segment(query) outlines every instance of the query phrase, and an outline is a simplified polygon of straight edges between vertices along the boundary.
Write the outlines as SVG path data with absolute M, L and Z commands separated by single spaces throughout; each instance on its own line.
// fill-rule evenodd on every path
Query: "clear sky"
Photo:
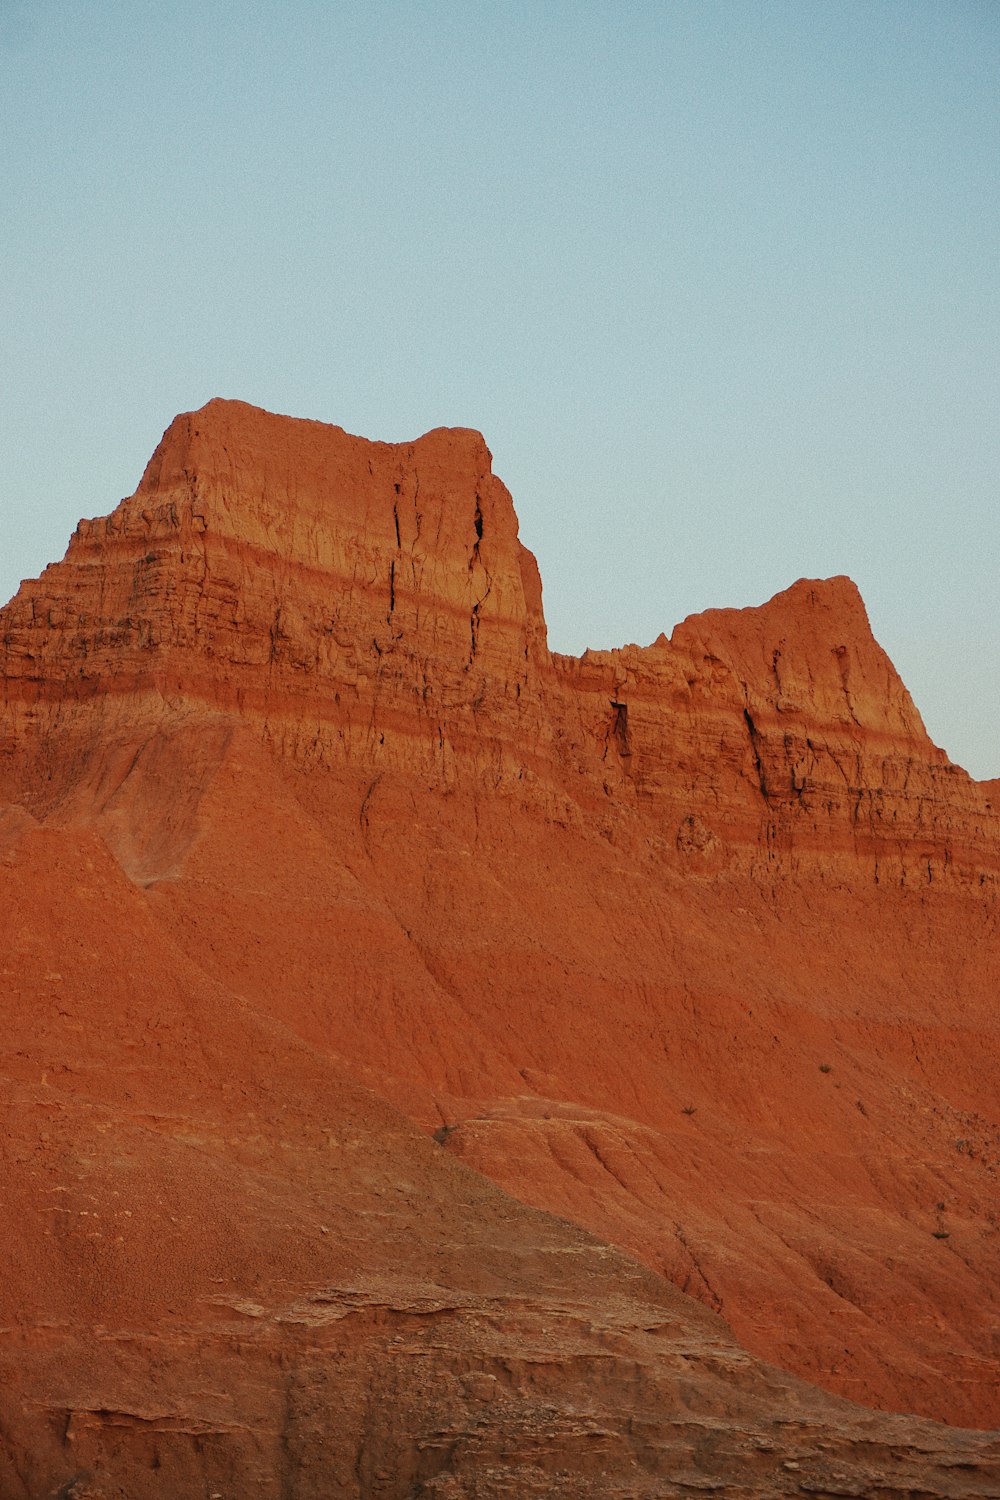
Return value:
M 78 517 L 106 513 L 131 490 L 172 415 L 221 394 L 394 441 L 446 424 L 481 428 L 542 568 L 551 644 L 567 651 L 651 640 L 693 610 L 761 602 L 800 576 L 852 575 L 935 740 L 976 776 L 1000 775 L 1000 5 L 996 0 L 493 0 L 339 3 L 335 0 L 0 0 L 0 596 L 62 554 Z

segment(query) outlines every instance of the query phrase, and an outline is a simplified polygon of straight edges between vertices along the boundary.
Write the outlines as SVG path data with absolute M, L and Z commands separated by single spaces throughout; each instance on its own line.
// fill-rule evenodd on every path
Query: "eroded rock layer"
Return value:
M 995 785 L 975 783 L 931 743 L 849 580 L 798 583 L 759 610 L 709 611 L 652 644 L 569 659 L 548 652 L 537 569 L 479 434 L 439 430 L 409 445 L 378 444 L 226 401 L 174 421 L 130 500 L 77 530 L 67 555 L 0 611 L 0 881 L 10 937 L 3 959 L 6 1193 L 18 1232 L 0 1286 L 10 1404 L 0 1412 L 0 1475 L 12 1495 L 313 1495 L 685 1494 L 990 1494 L 997 1488 L 994 1441 L 864 1412 L 834 1397 L 973 1427 L 1000 1424 L 1000 1284 Z
M 271 416 L 239 403 L 215 401 L 170 426 L 133 496 L 106 519 L 80 523 L 66 560 L 23 588 L 4 613 L 7 751 L 46 739 L 57 722 L 63 746 L 82 752 L 174 719 L 181 706 L 215 709 L 251 723 L 288 764 L 404 769 L 419 774 L 429 787 L 515 791 L 518 800 L 578 824 L 614 798 L 615 811 L 723 863 L 815 853 L 826 870 L 844 853 L 870 861 L 881 882 L 928 881 L 950 869 L 976 881 L 997 871 L 997 820 L 987 797 L 930 742 L 904 685 L 871 635 L 862 602 L 849 579 L 799 583 L 758 610 L 712 611 L 686 621 L 649 648 L 587 653 L 580 661 L 548 654 L 536 562 L 518 541 L 516 516 L 479 434 L 440 429 L 407 446 L 367 442 L 322 424 Z

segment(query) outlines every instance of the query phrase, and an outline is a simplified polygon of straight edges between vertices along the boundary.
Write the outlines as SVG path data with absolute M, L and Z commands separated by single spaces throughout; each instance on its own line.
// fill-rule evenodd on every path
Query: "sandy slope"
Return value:
M 995 1440 L 864 1412 L 759 1362 L 764 1359 L 864 1404 L 984 1428 L 999 1423 L 996 788 L 976 785 L 930 743 L 848 580 L 798 584 L 760 610 L 709 612 L 650 646 L 564 659 L 547 653 L 537 572 L 479 435 L 439 431 L 411 445 L 374 444 L 230 402 L 175 421 L 134 496 L 105 521 L 82 523 L 67 555 L 0 613 L 0 883 L 7 940 L 2 959 L 5 1196 L 12 1233 L 0 1285 L 6 1390 L 0 1413 L 0 1487 L 16 1496 L 264 1495 L 753 1494 L 991 1494 L 997 1485 Z

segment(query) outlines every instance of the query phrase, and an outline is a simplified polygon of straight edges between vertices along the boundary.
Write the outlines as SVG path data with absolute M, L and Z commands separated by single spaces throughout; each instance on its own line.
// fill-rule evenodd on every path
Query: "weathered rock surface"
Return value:
M 67 555 L 0 612 L 0 881 L 8 942 L 2 957 L 3 1183 L 14 1233 L 1 1280 L 0 1492 L 5 1496 L 369 1495 L 996 1494 L 998 1439 L 863 1410 L 840 1399 L 987 1429 L 1000 1423 L 1000 1265 L 996 784 L 976 784 L 931 743 L 849 580 L 800 583 L 758 610 L 708 612 L 652 644 L 569 659 L 548 653 L 537 570 L 479 435 L 439 430 L 407 446 L 374 443 L 228 401 L 174 421 L 133 496 L 103 521 L 81 522 Z

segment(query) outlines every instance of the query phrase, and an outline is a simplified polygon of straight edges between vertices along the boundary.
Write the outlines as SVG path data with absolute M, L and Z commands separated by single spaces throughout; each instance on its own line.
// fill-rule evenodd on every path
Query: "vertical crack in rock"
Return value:
M 765 770 L 760 752 L 761 740 L 752 716 L 748 708 L 744 708 L 743 715 L 747 727 L 761 794 L 765 802 L 769 801 Z
M 382 778 L 382 774 L 380 771 L 371 781 L 362 800 L 359 811 L 359 827 L 366 852 L 368 854 L 369 814 L 370 804 Z
M 471 664 L 477 653 L 478 647 L 478 634 L 481 621 L 480 614 L 481 609 L 491 595 L 493 584 L 492 576 L 487 573 L 487 587 L 485 593 L 472 606 L 470 614 L 470 633 L 471 639 L 469 660 L 467 664 L 467 669 Z
M 279 654 L 279 641 L 284 638 L 281 626 L 281 606 L 276 601 L 274 609 L 274 614 L 268 630 L 270 643 L 268 664 L 269 670 L 274 666 Z
M 611 732 L 616 744 L 620 756 L 627 759 L 632 754 L 629 738 L 629 730 L 628 705 L 612 698 L 611 706 L 614 711 L 614 718 Z
M 487 580 L 486 592 L 472 606 L 470 616 L 470 653 L 466 668 L 470 667 L 477 653 L 478 647 L 478 633 L 480 621 L 480 609 L 488 598 L 492 589 L 493 579 L 489 571 L 485 569 Z M 471 575 L 480 561 L 480 546 L 484 532 L 484 524 L 481 506 L 481 498 L 477 489 L 475 497 L 474 528 L 476 538 L 469 557 L 468 570 Z
M 849 684 L 850 674 L 849 650 L 846 645 L 842 644 L 834 648 L 834 654 L 837 660 L 838 670 L 845 701 L 849 713 L 854 723 L 860 727 L 860 721 L 857 714 Z
M 479 557 L 480 544 L 484 533 L 484 524 L 481 506 L 481 498 L 477 491 L 475 498 L 474 524 L 476 537 L 469 566 L 471 571 Z

